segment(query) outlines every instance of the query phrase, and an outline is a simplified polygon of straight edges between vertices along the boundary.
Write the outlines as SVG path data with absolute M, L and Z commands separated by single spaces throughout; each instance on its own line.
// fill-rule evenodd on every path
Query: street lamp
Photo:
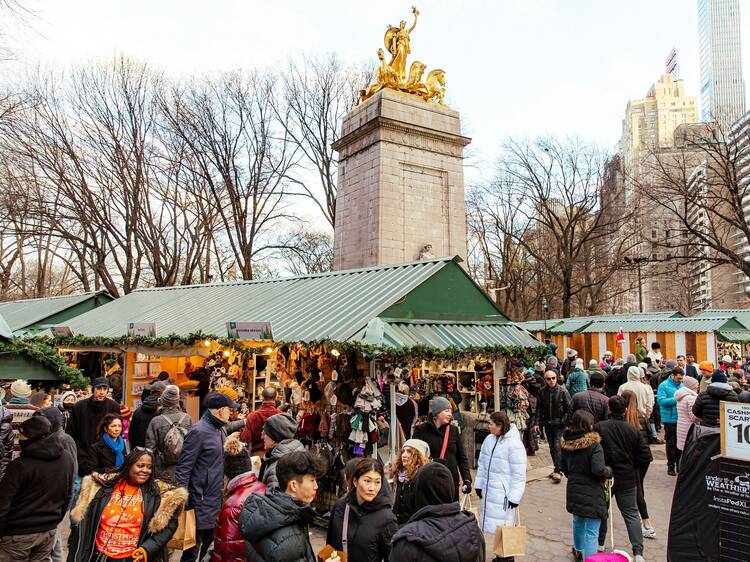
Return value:
M 544 335 L 546 340 L 547 334 L 547 319 L 549 310 L 548 305 L 548 303 L 546 297 L 542 297 L 542 301 L 544 317 Z

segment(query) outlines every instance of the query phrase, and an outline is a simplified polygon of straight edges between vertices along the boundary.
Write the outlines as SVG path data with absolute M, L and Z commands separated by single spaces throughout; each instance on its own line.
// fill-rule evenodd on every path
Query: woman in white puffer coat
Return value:
M 490 417 L 490 433 L 483 442 L 480 453 L 474 490 L 481 499 L 481 508 L 480 525 L 485 533 L 495 533 L 497 526 L 505 524 L 507 510 L 518 506 L 525 490 L 527 458 L 525 448 L 521 440 L 519 432 L 515 425 L 511 423 L 504 412 L 494 412 Z

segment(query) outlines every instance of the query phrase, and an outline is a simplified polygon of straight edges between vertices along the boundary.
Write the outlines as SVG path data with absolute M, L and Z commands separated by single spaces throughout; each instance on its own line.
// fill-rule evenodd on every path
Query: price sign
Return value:
M 720 413 L 721 435 L 721 455 L 728 458 L 750 461 L 750 404 L 722 401 Z

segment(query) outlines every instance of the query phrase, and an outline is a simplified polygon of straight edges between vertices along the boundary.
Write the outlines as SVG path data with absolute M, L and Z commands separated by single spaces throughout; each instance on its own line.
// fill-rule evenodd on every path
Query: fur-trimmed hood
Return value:
M 569 434 L 565 435 L 561 440 L 561 449 L 568 451 L 582 450 L 597 444 L 601 443 L 601 438 L 599 434 L 595 432 L 586 433 L 582 435 L 578 434 Z
M 174 513 L 182 510 L 187 502 L 189 494 L 185 488 L 173 486 L 158 480 L 156 482 L 160 492 L 161 501 L 157 510 L 149 522 L 147 530 L 149 534 L 157 533 L 166 528 Z M 104 480 L 113 481 L 118 475 L 114 474 L 95 474 L 83 477 L 79 497 L 75 507 L 71 510 L 70 517 L 72 522 L 78 524 L 84 519 L 89 507 L 102 486 L 93 479 L 94 475 Z

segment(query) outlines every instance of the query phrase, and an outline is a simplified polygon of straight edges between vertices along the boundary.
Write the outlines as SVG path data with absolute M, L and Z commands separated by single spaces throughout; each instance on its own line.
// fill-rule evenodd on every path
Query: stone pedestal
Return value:
M 461 135 L 459 113 L 451 109 L 424 101 L 415 96 L 390 90 L 383 90 L 353 110 L 343 120 L 341 137 L 333 146 L 339 152 L 338 186 L 335 222 L 334 255 L 334 269 L 340 270 L 415 261 L 426 244 L 432 244 L 432 254 L 437 257 L 459 255 L 465 259 L 467 250 L 463 170 L 463 149 L 471 140 Z

